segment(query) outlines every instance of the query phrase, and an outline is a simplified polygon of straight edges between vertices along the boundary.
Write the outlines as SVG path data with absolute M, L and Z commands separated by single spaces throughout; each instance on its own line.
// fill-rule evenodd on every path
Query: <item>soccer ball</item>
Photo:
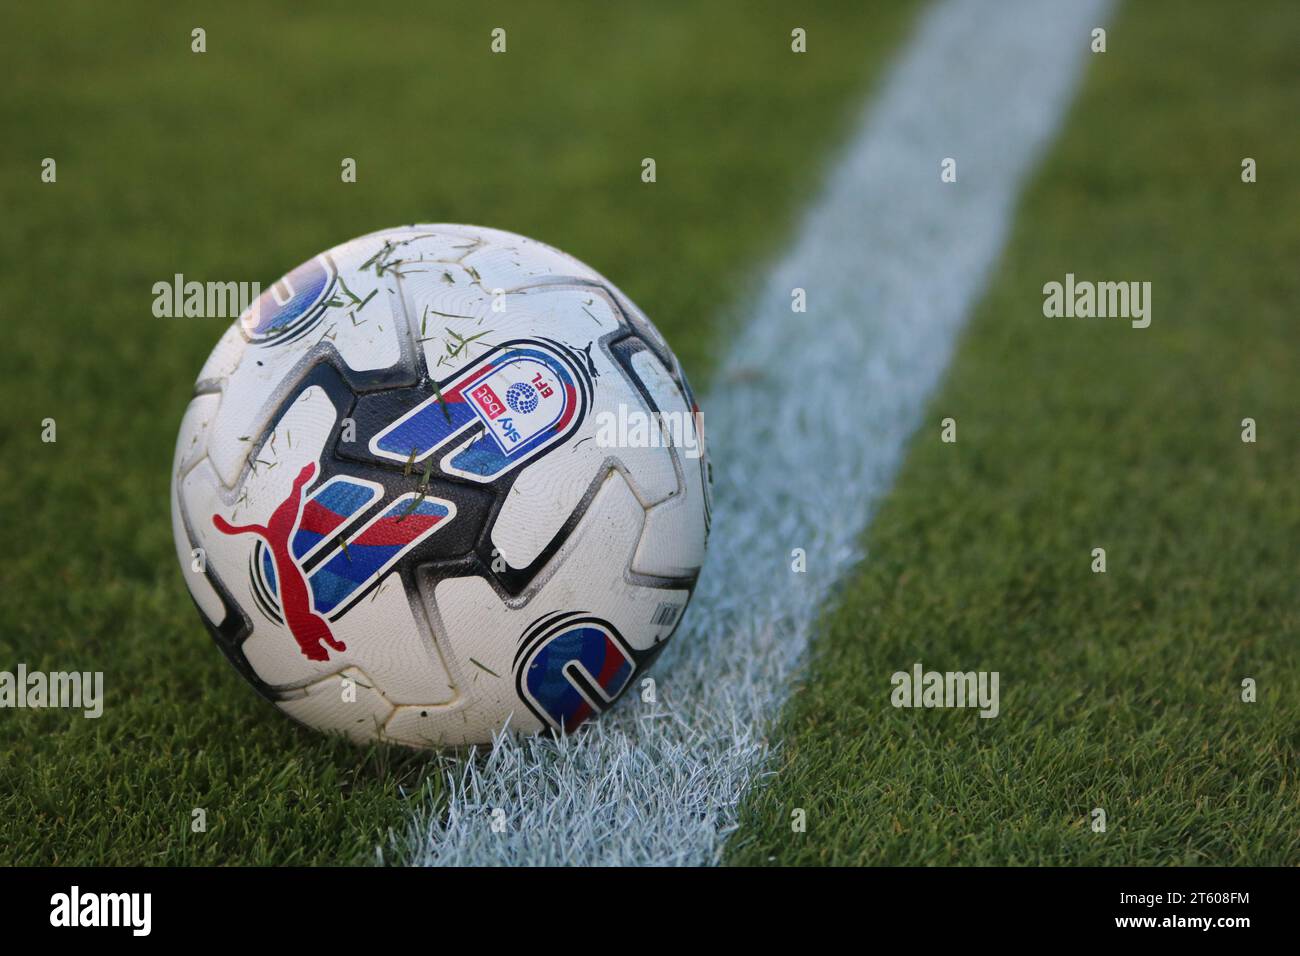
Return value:
M 496 732 L 568 732 L 610 706 L 654 660 L 682 619 L 700 570 L 709 524 L 709 473 L 697 408 L 681 368 L 660 333 L 620 291 L 589 267 L 549 246 L 504 231 L 460 225 L 418 225 L 373 233 L 313 257 L 263 292 L 218 343 L 200 374 L 180 427 L 172 473 L 171 502 L 176 548 L 190 593 L 220 650 L 260 693 L 303 724 L 363 741 L 375 739 L 422 747 L 488 742 Z

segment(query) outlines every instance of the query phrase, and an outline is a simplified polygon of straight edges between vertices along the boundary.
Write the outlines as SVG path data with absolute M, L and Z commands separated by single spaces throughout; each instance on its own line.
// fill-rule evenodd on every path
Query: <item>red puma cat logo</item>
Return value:
M 346 651 L 346 645 L 334 638 L 326 620 L 314 610 L 310 588 L 302 571 L 293 557 L 289 544 L 296 530 L 302 510 L 302 490 L 315 476 L 317 464 L 312 461 L 304 467 L 295 479 L 289 496 L 275 508 L 266 525 L 232 525 L 219 515 L 214 515 L 212 520 L 217 529 L 228 535 L 252 533 L 263 539 L 271 552 L 278 585 L 279 596 L 286 623 L 304 655 L 313 661 L 328 661 L 329 655 L 325 645 L 339 652 Z

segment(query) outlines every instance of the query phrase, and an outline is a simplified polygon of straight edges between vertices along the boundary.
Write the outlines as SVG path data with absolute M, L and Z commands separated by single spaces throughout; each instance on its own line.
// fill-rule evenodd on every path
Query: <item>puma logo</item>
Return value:
M 334 637 L 325 618 L 314 610 L 311 590 L 305 576 L 291 553 L 290 543 L 300 520 L 303 501 L 302 491 L 316 475 L 317 464 L 312 461 L 302 469 L 295 479 L 289 496 L 276 507 L 265 525 L 232 525 L 218 514 L 213 516 L 213 523 L 218 530 L 227 535 L 251 533 L 260 537 L 270 550 L 277 578 L 279 595 L 286 623 L 304 655 L 312 661 L 327 661 L 329 657 L 328 647 L 340 652 L 346 651 L 346 645 Z

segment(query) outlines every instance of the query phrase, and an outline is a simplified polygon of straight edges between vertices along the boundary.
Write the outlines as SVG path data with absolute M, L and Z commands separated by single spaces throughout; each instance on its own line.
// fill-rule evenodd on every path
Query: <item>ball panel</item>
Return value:
M 307 686 L 301 695 L 277 702 L 277 706 L 299 722 L 323 731 L 341 733 L 358 744 L 375 740 L 395 709 L 379 689 L 379 685 L 358 667 L 348 667 L 342 672 L 330 675 Z
M 237 321 L 228 328 L 206 361 L 198 376 L 197 387 L 201 390 L 214 387 L 220 388 L 233 372 L 242 358 L 248 344 Z
M 414 748 L 435 748 L 458 747 L 491 742 L 493 735 L 504 729 L 525 734 L 537 733 L 543 726 L 535 720 L 517 722 L 518 714 L 511 715 L 509 711 L 489 712 L 490 702 L 484 701 L 480 712 L 431 706 L 398 706 L 383 726 L 379 740 Z
M 181 533 L 185 534 L 191 547 L 201 548 L 204 552 L 206 569 L 202 584 L 187 579 L 195 599 L 206 618 L 214 625 L 222 625 L 227 614 L 225 605 L 208 579 L 212 575 L 224 583 L 231 577 L 236 584 L 239 575 L 225 542 L 216 541 L 207 533 L 211 528 L 210 517 L 217 509 L 224 506 L 221 497 L 222 487 L 209 458 L 205 457 L 179 479 L 174 497 L 177 505 L 177 518 L 182 513 L 186 516 Z M 183 569 L 189 572 L 190 562 L 186 559 Z M 240 598 L 237 594 L 232 597 L 238 603 Z M 241 607 L 251 606 L 240 603 Z
M 705 547 L 705 529 L 697 498 L 684 494 L 673 498 L 652 508 L 647 512 L 645 525 L 631 567 L 632 572 L 641 575 L 674 578 L 692 578 L 698 575 L 703 562 Z
M 638 574 L 682 577 L 696 575 L 703 562 L 706 533 L 704 502 L 704 473 L 706 449 L 698 418 L 682 390 L 669 372 L 652 352 L 643 349 L 631 357 L 633 372 L 649 393 L 655 407 L 667 416 L 665 431 L 671 433 L 672 455 L 681 475 L 681 486 L 673 497 L 657 503 L 648 509 L 646 524 L 631 568 Z
M 451 230 L 460 235 L 472 238 L 479 243 L 479 248 L 470 251 L 465 261 L 484 275 L 484 287 L 505 286 L 502 282 L 493 283 L 490 279 L 505 278 L 516 273 L 527 279 L 542 276 L 571 276 L 603 282 L 603 278 L 589 266 L 577 259 L 543 242 L 506 231 L 485 227 L 458 225 L 428 227 L 432 230 Z
M 426 622 L 418 620 L 400 573 L 390 572 L 374 592 L 333 623 L 334 635 L 347 645 L 348 651 L 333 656 L 338 661 L 354 664 L 365 671 L 393 704 L 440 705 L 452 702 L 458 696 Z
M 513 632 L 514 616 L 485 578 L 475 576 L 446 579 L 430 583 L 424 596 L 431 606 L 430 618 L 435 620 L 440 646 L 460 693 L 451 707 L 400 710 L 384 731 L 387 738 L 420 746 L 438 746 L 487 740 L 503 726 L 507 717 L 521 708 L 510 680 L 512 658 L 518 634 Z M 510 727 L 526 733 L 541 729 L 541 725 L 524 712 L 510 719 Z
M 196 396 L 188 406 L 180 426 L 174 456 L 170 492 L 173 537 L 178 559 L 187 588 L 202 613 L 213 623 L 219 623 L 224 615 L 222 602 L 203 572 L 194 570 L 193 550 L 200 546 L 192 541 L 184 519 L 180 491 L 181 482 L 206 454 L 208 425 L 217 410 L 220 398 L 216 395 L 209 394 Z M 202 567 L 208 558 L 204 554 Z

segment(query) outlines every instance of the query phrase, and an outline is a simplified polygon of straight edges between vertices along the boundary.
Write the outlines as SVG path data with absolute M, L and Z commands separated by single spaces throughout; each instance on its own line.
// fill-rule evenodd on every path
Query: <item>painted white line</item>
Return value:
M 1107 0 L 944 0 L 926 13 L 783 259 L 775 265 L 704 406 L 714 467 L 716 506 L 710 555 L 686 622 L 653 672 L 661 692 L 657 717 L 639 700 L 627 701 L 573 739 L 506 742 L 480 761 L 447 761 L 449 810 L 415 820 L 383 855 L 429 864 L 703 864 L 718 860 L 743 794 L 770 757 L 769 732 L 805 650 L 810 630 L 831 586 L 861 557 L 860 538 L 876 503 L 889 486 L 907 441 L 1004 244 L 1020 188 L 1060 123 L 1089 50 L 1090 31 L 1105 19 Z M 790 573 L 791 548 L 807 549 L 807 573 Z M 808 313 L 791 313 L 791 289 L 807 289 Z M 940 162 L 957 159 L 957 183 L 940 183 Z M 496 809 L 503 811 L 504 833 L 492 828 Z

